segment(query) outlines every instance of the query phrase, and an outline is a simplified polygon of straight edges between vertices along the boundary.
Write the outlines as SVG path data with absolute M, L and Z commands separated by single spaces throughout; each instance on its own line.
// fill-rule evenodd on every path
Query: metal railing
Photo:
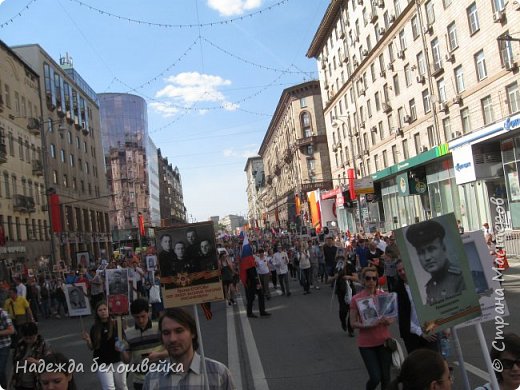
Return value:
M 504 234 L 504 238 L 506 254 L 509 256 L 513 255 L 520 256 L 520 231 L 506 231 Z

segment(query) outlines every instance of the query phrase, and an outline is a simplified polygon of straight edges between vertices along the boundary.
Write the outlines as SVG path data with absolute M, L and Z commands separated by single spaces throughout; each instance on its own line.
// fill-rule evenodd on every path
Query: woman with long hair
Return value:
M 233 266 L 229 259 L 229 255 L 223 250 L 219 255 L 219 264 L 221 272 L 225 298 L 229 305 L 236 304 L 235 299 L 235 288 L 233 284 L 235 273 Z
M 72 371 L 74 362 L 60 353 L 51 353 L 43 358 L 44 366 L 44 371 L 39 374 L 39 379 L 41 390 L 77 390 L 74 380 Z
M 90 330 L 91 333 L 83 332 L 82 337 L 86 342 L 89 349 L 93 351 L 93 358 L 99 365 L 103 363 L 107 365 L 112 364 L 114 370 L 97 370 L 97 375 L 103 390 L 127 390 L 126 375 L 126 370 L 122 370 L 120 366 L 125 364 L 121 361 L 120 352 L 116 348 L 116 323 L 109 315 L 107 303 L 102 301 L 97 304 L 95 311 L 95 321 Z
M 401 367 L 400 373 L 389 386 L 388 390 L 450 390 L 452 387 L 453 378 L 447 363 L 438 352 L 427 349 L 419 349 L 414 351 L 406 358 Z
M 369 375 L 369 379 L 366 385 L 366 390 L 374 390 L 381 382 L 381 388 L 385 390 L 390 381 L 391 352 L 385 345 L 386 340 L 391 338 L 389 327 L 395 319 L 384 317 L 379 317 L 375 307 L 376 296 L 385 293 L 378 289 L 378 270 L 374 267 L 364 267 L 361 272 L 361 282 L 364 287 L 362 291 L 352 297 L 350 308 L 350 317 L 352 328 L 359 328 L 359 335 L 357 339 L 357 344 L 361 355 Z

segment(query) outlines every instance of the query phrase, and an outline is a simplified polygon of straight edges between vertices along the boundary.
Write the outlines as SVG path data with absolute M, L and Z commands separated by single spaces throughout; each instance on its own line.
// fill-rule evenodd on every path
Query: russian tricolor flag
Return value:
M 240 278 L 244 286 L 246 286 L 247 276 L 247 269 L 252 268 L 250 267 L 255 267 L 255 260 L 252 252 L 252 248 L 249 242 L 248 238 L 247 233 L 244 233 L 244 239 L 240 256 Z

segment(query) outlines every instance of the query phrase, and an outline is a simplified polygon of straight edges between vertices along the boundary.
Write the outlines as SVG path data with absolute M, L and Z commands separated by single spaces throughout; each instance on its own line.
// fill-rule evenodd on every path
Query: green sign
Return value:
M 399 196 L 406 196 L 410 195 L 410 191 L 408 175 L 407 173 L 399 174 L 396 178 L 397 187 Z

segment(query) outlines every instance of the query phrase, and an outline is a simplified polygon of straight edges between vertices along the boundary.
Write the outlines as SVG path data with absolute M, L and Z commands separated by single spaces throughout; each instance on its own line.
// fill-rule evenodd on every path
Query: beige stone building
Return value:
M 32 268 L 43 265 L 50 254 L 47 205 L 44 183 L 40 131 L 39 127 L 28 129 L 29 118 L 41 116 L 39 89 L 39 76 L 20 57 L 0 40 L 0 246 L 0 278 L 9 279 L 8 270 L 19 271 L 24 264 Z
M 99 259 L 104 254 L 109 255 L 111 251 L 111 239 L 108 214 L 108 195 L 100 130 L 99 104 L 96 94 L 74 68 L 70 56 L 61 57 L 59 65 L 40 45 L 31 45 L 17 46 L 12 48 L 40 77 L 39 99 L 36 103 L 41 110 L 26 113 L 33 123 L 30 127 L 44 132 L 42 139 L 43 149 L 42 158 L 45 159 L 47 188 L 42 194 L 58 194 L 61 226 L 60 232 L 56 232 L 56 223 L 51 227 L 55 261 L 62 260 L 74 267 L 78 264 L 78 253 L 88 252 L 92 261 Z
M 340 228 L 355 230 L 361 226 L 366 230 L 377 227 L 388 230 L 453 211 L 468 231 L 478 229 L 484 221 L 494 221 L 495 211 L 489 204 L 489 197 L 502 197 L 507 204 L 507 227 L 520 227 L 520 196 L 516 163 L 520 158 L 515 154 L 519 124 L 520 97 L 518 86 L 519 36 L 516 27 L 520 20 L 519 2 L 500 0 L 418 0 L 358 0 L 340 1 L 332 0 L 307 52 L 308 57 L 317 59 L 324 102 L 324 111 L 328 137 L 342 146 L 330 151 L 333 177 L 342 177 L 348 168 L 354 168 L 357 178 L 369 178 L 374 180 L 374 194 L 359 197 L 361 209 L 340 207 L 338 211 Z
M 306 201 L 306 192 L 317 189 L 328 190 L 332 188 L 332 184 L 326 131 L 322 108 L 323 106 L 319 81 L 310 81 L 285 89 L 282 93 L 274 114 L 258 153 L 262 157 L 265 174 L 265 194 L 261 195 L 264 206 L 262 217 L 265 226 L 278 227 L 284 229 L 305 224 L 309 219 L 308 209 Z M 296 205 L 296 194 L 302 202 L 302 208 L 298 214 Z
M 258 156 L 247 158 L 244 170 L 246 174 L 247 185 L 246 190 L 248 206 L 247 222 L 251 228 L 257 228 L 262 226 L 262 205 L 260 202 L 260 194 L 265 185 L 265 176 L 262 158 Z

